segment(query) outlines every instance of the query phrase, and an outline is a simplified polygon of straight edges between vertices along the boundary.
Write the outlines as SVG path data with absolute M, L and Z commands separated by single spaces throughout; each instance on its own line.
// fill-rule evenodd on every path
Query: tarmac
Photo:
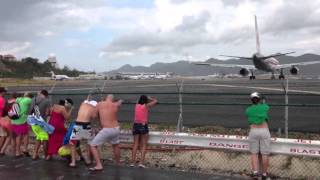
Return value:
M 243 180 L 248 178 L 232 177 L 216 175 L 208 175 L 195 173 L 157 169 L 147 168 L 145 169 L 122 166 L 108 165 L 104 164 L 104 170 L 100 171 L 92 172 L 84 165 L 79 164 L 76 168 L 71 168 L 67 167 L 67 162 L 55 160 L 49 161 L 42 160 L 32 161 L 30 157 L 26 157 L 15 159 L 12 157 L 5 156 L 0 158 L 0 179 L 3 180 L 77 180 L 81 179 L 108 180 Z
M 93 80 L 89 81 L 67 81 L 57 82 L 52 93 L 57 93 L 62 95 L 54 95 L 52 98 L 53 103 L 62 98 L 71 97 L 75 102 L 75 108 L 72 117 L 76 116 L 78 106 L 87 96 L 89 92 L 97 92 L 102 91 L 106 93 L 117 93 L 130 92 L 138 94 L 115 94 L 115 97 L 123 99 L 128 102 L 136 102 L 140 94 L 145 94 L 156 97 L 159 101 L 159 105 L 151 109 L 150 116 L 150 123 L 158 123 L 176 125 L 179 117 L 179 110 L 180 108 L 178 104 L 172 105 L 160 104 L 163 103 L 179 103 L 179 98 L 178 94 L 158 94 L 156 93 L 178 92 L 178 85 L 183 82 L 183 92 L 196 93 L 229 93 L 229 95 L 214 95 L 207 94 L 203 95 L 195 94 L 187 94 L 183 95 L 183 103 L 228 103 L 234 104 L 245 103 L 250 103 L 249 96 L 250 93 L 256 91 L 266 95 L 266 102 L 270 104 L 284 104 L 283 80 L 257 79 L 252 81 L 247 79 L 240 78 L 238 79 L 189 79 L 151 80 L 115 80 L 97 81 Z M 183 125 L 187 127 L 211 126 L 222 126 L 228 128 L 248 128 L 245 112 L 247 105 L 183 105 Z M 320 84 L 318 79 L 289 79 L 289 104 L 320 104 Z M 319 107 L 289 107 L 289 131 L 310 132 L 320 132 L 319 110 Z M 284 114 L 285 108 L 282 106 L 272 106 L 270 112 L 270 117 L 269 126 L 272 131 L 284 130 Z M 121 108 L 119 115 L 119 122 L 131 122 L 134 115 L 134 104 L 124 104 Z M 9 91 L 38 91 L 43 88 L 50 89 L 52 87 L 38 86 L 27 86 L 23 87 L 8 87 Z M 94 95 L 93 98 L 100 100 L 103 95 Z M 242 93 L 245 95 L 232 95 L 232 93 Z M 74 93 L 83 94 L 81 95 L 69 95 Z

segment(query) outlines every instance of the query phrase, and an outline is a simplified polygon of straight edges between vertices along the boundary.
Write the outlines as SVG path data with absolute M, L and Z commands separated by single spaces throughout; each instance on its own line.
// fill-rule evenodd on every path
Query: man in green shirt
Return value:
M 252 172 L 252 177 L 257 179 L 260 175 L 258 171 L 259 169 L 259 161 L 258 154 L 260 153 L 262 156 L 262 179 L 268 179 L 268 172 L 267 174 L 269 162 L 270 146 L 271 138 L 267 122 L 269 118 L 268 115 L 269 107 L 265 102 L 261 102 L 261 98 L 259 93 L 255 92 L 250 95 L 252 103 L 253 104 L 246 109 L 246 115 L 248 119 L 248 122 L 250 126 L 250 130 L 248 138 L 249 140 L 249 147 L 251 154 L 251 161 L 253 173 Z
M 21 144 L 21 140 L 23 140 L 24 147 L 23 152 L 26 156 L 29 156 L 28 150 L 29 136 L 29 127 L 27 123 L 27 118 L 29 110 L 30 105 L 32 101 L 32 94 L 27 92 L 26 92 L 23 97 L 20 97 L 16 99 L 16 101 L 19 105 L 20 111 L 19 118 L 11 121 L 12 125 L 13 135 L 13 149 L 15 153 L 16 157 L 21 157 L 22 153 L 20 148 Z

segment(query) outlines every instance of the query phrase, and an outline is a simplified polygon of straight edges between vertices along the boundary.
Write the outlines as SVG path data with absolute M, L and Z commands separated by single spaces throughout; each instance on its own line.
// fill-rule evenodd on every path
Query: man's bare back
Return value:
M 90 122 L 91 120 L 96 118 L 97 116 L 97 110 L 95 106 L 94 108 L 94 106 L 87 103 L 83 102 L 80 106 L 78 113 L 78 115 L 76 121 L 79 122 Z
M 99 102 L 97 106 L 97 109 L 99 116 L 102 128 L 114 128 L 119 126 L 118 121 L 117 114 L 120 106 L 122 102 L 122 100 L 116 101 L 118 102 L 113 102 L 113 97 L 112 95 L 108 95 L 104 101 Z

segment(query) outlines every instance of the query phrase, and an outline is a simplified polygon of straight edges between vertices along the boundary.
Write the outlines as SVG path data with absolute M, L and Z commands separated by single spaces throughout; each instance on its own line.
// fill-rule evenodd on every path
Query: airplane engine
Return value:
M 290 73 L 293 75 L 297 75 L 299 73 L 299 69 L 295 66 L 292 66 L 290 70 Z
M 249 70 L 245 68 L 242 68 L 239 72 L 239 74 L 245 77 L 246 76 L 248 76 L 249 72 Z

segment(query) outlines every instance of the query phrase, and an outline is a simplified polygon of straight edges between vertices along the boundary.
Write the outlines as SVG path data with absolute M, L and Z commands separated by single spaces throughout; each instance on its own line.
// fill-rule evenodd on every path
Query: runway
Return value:
M 270 104 L 284 104 L 284 100 L 283 81 L 275 80 L 255 80 L 251 81 L 246 79 L 213 79 L 207 80 L 185 79 L 173 79 L 171 80 L 128 80 L 84 81 L 67 81 L 57 82 L 52 93 L 61 95 L 56 95 L 52 96 L 52 101 L 55 102 L 62 98 L 70 97 L 75 100 L 76 106 L 73 116 L 75 118 L 78 105 L 84 99 L 90 91 L 93 92 L 103 91 L 105 93 L 137 93 L 135 94 L 115 94 L 116 98 L 124 99 L 127 102 L 135 102 L 141 93 L 147 93 L 147 95 L 154 96 L 159 99 L 159 105 L 151 109 L 150 118 L 150 123 L 164 123 L 176 125 L 179 114 L 179 105 L 169 105 L 165 103 L 179 103 L 179 98 L 178 94 L 169 94 L 174 92 L 178 92 L 178 85 L 183 82 L 183 92 L 190 93 L 206 93 L 204 94 L 183 94 L 183 103 L 231 104 L 249 103 L 249 93 L 256 91 L 266 95 L 266 101 Z M 183 105 L 183 125 L 188 127 L 192 126 L 219 125 L 224 127 L 237 128 L 246 128 L 248 125 L 244 112 L 247 106 L 243 105 Z M 289 107 L 289 131 L 312 132 L 319 132 L 320 128 L 319 114 L 320 107 Z M 320 104 L 320 85 L 319 80 L 297 80 L 291 79 L 289 83 L 289 98 L 289 104 Z M 284 126 L 284 106 L 271 106 L 269 123 L 271 130 L 276 131 L 280 128 L 283 130 Z M 121 122 L 132 122 L 134 115 L 134 104 L 124 104 L 119 114 L 119 118 Z M 9 91 L 37 91 L 43 88 L 50 89 L 53 87 L 35 86 L 29 87 L 8 87 Z M 93 97 L 98 100 L 102 98 L 102 95 L 94 95 Z

